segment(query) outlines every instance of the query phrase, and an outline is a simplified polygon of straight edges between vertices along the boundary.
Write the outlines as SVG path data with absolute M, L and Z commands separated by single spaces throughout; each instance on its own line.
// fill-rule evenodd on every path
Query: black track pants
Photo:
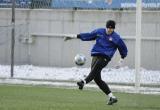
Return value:
M 85 79 L 86 83 L 88 83 L 93 80 L 95 81 L 95 82 L 103 92 L 107 95 L 111 92 L 109 87 L 108 86 L 101 78 L 101 72 L 103 68 L 107 65 L 110 60 L 107 59 L 101 56 L 93 56 L 92 60 L 91 69 L 90 73 L 89 74 Z

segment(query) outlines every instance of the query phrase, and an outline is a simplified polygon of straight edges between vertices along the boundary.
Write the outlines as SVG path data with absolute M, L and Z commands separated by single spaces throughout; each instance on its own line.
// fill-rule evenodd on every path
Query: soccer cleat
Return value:
M 106 104 L 110 105 L 114 105 L 113 104 L 118 102 L 117 98 L 110 97 L 108 103 Z
M 77 81 L 77 85 L 78 85 L 80 90 L 82 90 L 84 85 L 84 82 L 83 81 L 79 81 L 78 83 Z

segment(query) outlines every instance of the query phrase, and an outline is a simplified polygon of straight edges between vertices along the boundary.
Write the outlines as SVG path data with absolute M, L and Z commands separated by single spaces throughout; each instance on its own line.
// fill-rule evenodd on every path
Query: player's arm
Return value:
M 97 37 L 97 33 L 92 32 L 90 33 L 81 33 L 77 35 L 77 38 L 81 39 L 83 41 L 88 41 L 95 40 Z
M 128 50 L 126 45 L 122 39 L 120 38 L 117 44 L 118 48 L 120 54 L 122 59 L 123 59 L 127 56 Z
M 124 43 L 122 39 L 119 39 L 118 43 L 117 44 L 119 52 L 121 56 L 121 57 L 118 62 L 116 66 L 116 68 L 120 68 L 122 65 L 124 61 L 124 59 L 127 55 L 128 51 L 126 44 Z
M 79 39 L 83 40 L 81 41 L 86 41 L 95 40 L 97 37 L 97 30 L 95 30 L 90 33 L 81 33 L 76 35 L 75 33 L 75 35 L 71 34 L 69 34 L 66 36 L 64 36 L 64 39 L 65 41 L 78 38 Z

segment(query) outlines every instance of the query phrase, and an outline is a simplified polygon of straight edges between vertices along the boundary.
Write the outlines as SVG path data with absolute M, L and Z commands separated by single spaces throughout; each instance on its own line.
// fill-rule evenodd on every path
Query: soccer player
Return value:
M 118 100 L 113 94 L 110 89 L 107 83 L 104 82 L 101 77 L 101 72 L 104 67 L 110 62 L 117 49 L 118 49 L 121 56 L 121 57 L 117 65 L 117 68 L 119 68 L 122 64 L 124 60 L 124 59 L 127 55 L 128 50 L 124 42 L 120 36 L 119 34 L 114 31 L 116 23 L 112 20 L 108 20 L 106 23 L 106 28 L 100 28 L 93 31 L 89 33 L 82 33 L 78 34 L 75 36 L 66 37 L 65 40 L 67 40 L 75 38 L 75 37 L 82 40 L 83 41 L 87 41 L 96 40 L 96 42 L 93 47 L 91 51 L 92 61 L 91 66 L 91 70 L 89 74 L 85 79 L 78 82 L 77 83 L 78 86 L 81 91 L 86 83 L 87 84 L 93 80 L 95 81 L 95 82 L 99 87 L 109 98 L 108 103 L 106 104 L 111 105 L 117 102 Z

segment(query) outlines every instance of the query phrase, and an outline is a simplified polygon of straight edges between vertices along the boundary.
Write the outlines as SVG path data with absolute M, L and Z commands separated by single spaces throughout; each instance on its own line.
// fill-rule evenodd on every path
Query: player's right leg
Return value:
M 77 83 L 77 84 L 80 90 L 82 90 L 84 86 L 85 82 L 86 81 L 82 80 L 78 82 Z
M 100 68 L 98 64 L 100 60 L 98 57 L 93 57 L 92 60 L 91 66 L 91 70 L 89 74 L 85 79 L 78 82 L 77 83 L 78 86 L 80 90 L 82 90 L 84 86 L 84 85 L 88 83 L 94 79 L 96 72 L 97 74 L 97 69 L 99 71 L 98 67 L 99 68 Z

